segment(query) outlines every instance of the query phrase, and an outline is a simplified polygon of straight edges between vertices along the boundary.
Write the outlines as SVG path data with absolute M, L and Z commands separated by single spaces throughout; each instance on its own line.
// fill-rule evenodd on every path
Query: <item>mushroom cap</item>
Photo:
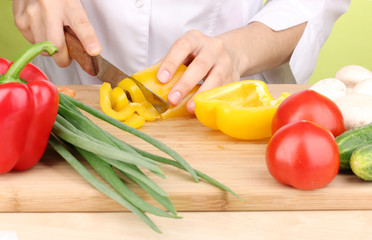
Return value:
M 372 78 L 372 72 L 365 68 L 361 66 L 357 65 L 349 65 L 344 67 L 343 67 L 336 73 L 335 77 L 343 82 L 344 82 L 347 87 L 354 87 L 357 83 L 369 78 Z
M 340 80 L 336 78 L 327 78 L 319 81 L 309 88 L 329 98 L 334 101 L 335 100 L 346 95 L 348 91 L 346 85 Z
M 351 93 L 352 94 L 363 94 L 372 96 L 372 78 L 368 78 L 356 84 L 353 89 Z
M 360 94 L 350 94 L 352 95 L 347 95 L 336 100 L 335 102 L 339 108 L 342 113 L 344 119 L 345 127 L 348 130 L 356 128 L 367 124 L 372 123 L 372 96 L 368 95 Z

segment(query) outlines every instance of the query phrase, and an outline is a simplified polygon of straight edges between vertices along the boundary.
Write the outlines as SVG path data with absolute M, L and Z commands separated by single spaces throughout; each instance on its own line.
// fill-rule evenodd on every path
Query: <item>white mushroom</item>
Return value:
M 342 68 L 336 73 L 335 77 L 345 83 L 345 84 L 348 88 L 352 88 L 359 82 L 369 78 L 372 78 L 372 72 L 369 70 L 361 66 L 355 65 L 349 65 Z
M 370 79 L 366 79 L 356 84 L 355 86 L 352 90 L 351 94 L 360 94 L 371 95 L 372 97 L 372 78 L 368 78 Z
M 309 88 L 329 98 L 334 101 L 339 98 L 344 96 L 347 95 L 347 90 L 346 86 L 341 80 L 334 78 L 328 78 L 321 80 L 316 83 Z
M 350 65 L 342 68 L 336 73 L 335 78 L 330 78 L 324 79 L 316 83 L 310 88 L 326 96 L 336 103 L 342 113 L 344 120 L 346 130 L 354 129 L 367 124 L 372 123 L 372 72 L 362 66 L 354 65 Z
M 367 124 L 372 123 L 372 96 L 368 95 L 360 94 L 350 94 L 352 95 L 347 95 L 343 97 L 336 99 L 335 102 L 341 111 L 344 119 L 345 124 L 345 128 L 348 130 L 356 128 Z

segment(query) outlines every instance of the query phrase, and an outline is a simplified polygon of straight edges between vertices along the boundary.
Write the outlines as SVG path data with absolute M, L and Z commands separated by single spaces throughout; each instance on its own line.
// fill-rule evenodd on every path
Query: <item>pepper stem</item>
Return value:
M 13 82 L 25 82 L 19 78 L 20 74 L 23 69 L 31 60 L 44 51 L 48 52 L 51 56 L 59 50 L 57 48 L 53 43 L 46 41 L 45 42 L 41 42 L 33 45 L 28 49 L 27 49 L 25 53 L 12 64 L 6 73 L 0 79 L 0 83 Z

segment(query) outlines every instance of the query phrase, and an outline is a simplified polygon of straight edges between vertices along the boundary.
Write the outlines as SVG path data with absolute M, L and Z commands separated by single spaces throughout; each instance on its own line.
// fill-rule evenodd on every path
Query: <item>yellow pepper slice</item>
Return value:
M 145 124 L 145 118 L 135 113 L 134 113 L 125 120 L 124 123 L 134 128 L 138 128 Z
M 138 113 L 146 119 L 146 121 L 153 121 L 157 118 L 159 118 L 159 114 L 155 108 L 151 103 L 147 101 L 144 95 L 140 89 L 135 82 L 128 78 L 124 79 L 118 83 L 118 87 L 124 90 L 124 91 L 131 99 L 133 103 L 138 103 L 142 105 L 147 111 L 146 114 L 144 111 L 142 114 Z
M 110 96 L 112 108 L 116 111 L 120 111 L 126 107 L 129 103 L 127 96 L 122 88 L 116 87 L 113 90 L 112 89 L 111 96 Z
M 267 86 L 264 82 L 257 80 L 244 80 L 229 84 L 200 93 L 195 96 L 195 114 L 199 121 L 206 126 L 213 129 L 217 129 L 234 138 L 246 140 L 254 140 L 267 138 L 271 136 L 271 124 L 273 116 L 278 106 L 290 93 L 283 93 L 278 99 L 274 100 L 268 90 Z
M 160 115 L 162 119 L 168 119 L 172 118 L 189 116 L 191 115 L 187 110 L 186 105 L 189 100 L 194 96 L 199 87 L 199 86 L 195 87 L 194 87 L 190 93 L 181 101 L 181 103 L 175 106 L 171 106 L 168 110 L 161 114 Z
M 112 117 L 120 121 L 125 122 L 128 118 L 132 119 L 129 121 L 128 119 L 127 123 L 131 123 L 130 126 L 138 128 L 138 127 L 142 126 L 144 122 L 143 119 L 149 121 L 153 121 L 160 116 L 159 115 L 154 107 L 146 101 L 142 93 L 134 82 L 133 84 L 138 88 L 138 90 L 129 83 L 127 83 L 131 81 L 130 79 L 125 79 L 121 82 L 124 82 L 119 86 L 126 87 L 125 89 L 118 87 L 113 89 L 112 91 L 111 86 L 108 82 L 103 83 L 100 89 L 100 104 L 103 112 Z M 125 93 L 128 92 L 133 100 L 139 101 L 143 100 L 146 102 L 129 102 Z M 141 118 L 131 116 L 137 113 Z M 121 88 L 122 90 L 118 89 Z

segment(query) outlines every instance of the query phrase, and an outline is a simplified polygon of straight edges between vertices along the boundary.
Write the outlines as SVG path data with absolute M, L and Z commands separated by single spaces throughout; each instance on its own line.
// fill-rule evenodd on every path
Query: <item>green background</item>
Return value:
M 0 0 L 0 57 L 6 58 L 10 60 L 14 60 L 18 56 L 26 49 L 29 44 L 23 37 L 15 26 L 13 21 L 12 6 L 13 1 L 9 0 Z
M 313 83 L 324 78 L 333 77 L 337 71 L 343 66 L 353 64 L 360 65 L 372 70 L 372 0 L 353 0 L 347 13 L 340 17 L 336 23 L 330 36 L 321 50 L 316 67 L 308 83 Z M 12 1 L 8 0 L 0 0 L 0 56 L 13 60 L 22 53 L 29 44 L 23 37 L 14 25 L 12 13 Z

